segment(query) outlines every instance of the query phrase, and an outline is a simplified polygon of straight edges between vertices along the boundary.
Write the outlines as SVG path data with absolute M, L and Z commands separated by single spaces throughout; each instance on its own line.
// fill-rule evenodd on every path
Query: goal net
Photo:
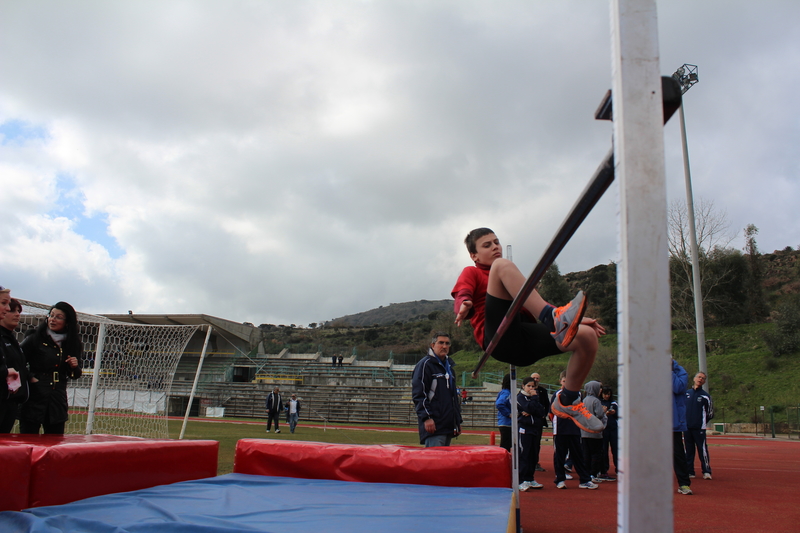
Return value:
M 200 326 L 179 326 L 132 324 L 113 321 L 104 317 L 77 312 L 78 322 L 83 347 L 82 378 L 68 381 L 67 392 L 70 415 L 64 432 L 70 434 L 108 434 L 157 438 L 169 438 L 167 419 L 170 389 L 177 365 L 188 342 Z M 51 306 L 28 301 L 21 300 L 23 311 L 17 335 L 19 342 L 45 319 Z

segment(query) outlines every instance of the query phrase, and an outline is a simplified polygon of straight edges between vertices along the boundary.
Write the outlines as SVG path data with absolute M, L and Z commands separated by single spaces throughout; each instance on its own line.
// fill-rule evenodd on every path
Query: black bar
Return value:
M 485 352 L 472 372 L 472 377 L 476 378 L 508 328 L 513 318 L 521 309 L 525 301 L 533 291 L 535 287 L 602 196 L 614 180 L 614 151 L 612 147 L 563 223 L 538 263 L 515 298 Z M 680 84 L 673 77 L 662 77 L 663 111 L 665 125 L 681 104 Z M 611 93 L 609 90 L 595 115 L 599 119 L 611 119 L 613 115 Z

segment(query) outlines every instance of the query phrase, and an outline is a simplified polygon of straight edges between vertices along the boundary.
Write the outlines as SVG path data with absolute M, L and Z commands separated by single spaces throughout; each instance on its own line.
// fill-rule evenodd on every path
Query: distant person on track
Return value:
M 294 433 L 298 422 L 301 405 L 297 398 L 296 394 L 293 393 L 290 400 L 286 402 L 285 406 L 287 417 L 287 422 L 290 428 L 290 433 Z
M 428 447 L 449 446 L 453 437 L 457 437 L 461 432 L 462 418 L 455 380 L 454 362 L 448 355 L 451 343 L 449 334 L 440 332 L 433 336 L 427 355 L 416 364 L 412 377 L 412 398 L 418 418 L 420 443 Z
M 282 398 L 280 394 L 279 387 L 275 386 L 272 391 L 267 397 L 265 403 L 267 414 L 267 423 L 266 432 L 269 434 L 271 427 L 273 420 L 275 424 L 275 433 L 280 433 L 279 424 L 280 415 L 283 408 Z
M 81 363 L 83 356 L 83 347 L 78 326 L 77 314 L 72 306 L 65 302 L 58 302 L 49 311 L 47 320 L 42 321 L 33 334 L 26 337 L 20 345 L 29 366 L 30 399 L 22 405 L 20 413 L 20 433 L 29 434 L 38 434 L 41 427 L 45 434 L 63 435 L 68 417 L 67 382 L 71 379 L 78 379 L 82 376 Z
M 581 291 L 569 304 L 557 308 L 543 300 L 535 289 L 525 302 L 523 310 L 518 313 L 492 354 L 495 359 L 518 366 L 529 366 L 544 357 L 570 351 L 572 355 L 568 363 L 566 385 L 557 403 L 551 403 L 551 411 L 556 416 L 573 420 L 581 429 L 597 433 L 602 432 L 604 425 L 586 410 L 580 398 L 580 390 L 593 364 L 596 355 L 599 337 L 605 334 L 605 330 L 596 320 L 584 317 L 587 302 Z M 464 320 L 470 320 L 476 341 L 485 350 L 490 343 L 515 297 L 526 283 L 526 279 L 513 262 L 503 258 L 500 242 L 494 232 L 487 228 L 478 228 L 470 232 L 464 241 L 474 265 L 463 269 L 451 293 L 454 299 L 455 323 L 460 326 Z
M 707 423 L 713 418 L 713 405 L 711 397 L 703 388 L 707 378 L 705 373 L 699 372 L 693 377 L 693 387 L 686 392 L 686 418 L 687 428 L 684 434 L 687 461 L 690 477 L 695 477 L 694 458 L 696 449 L 698 454 L 704 479 L 708 480 L 712 479 L 706 436 Z
M 672 382 L 673 404 L 673 466 L 679 487 L 677 493 L 684 495 L 692 495 L 691 482 L 682 435 L 686 430 L 686 415 L 685 394 L 688 382 L 688 372 L 672 358 Z

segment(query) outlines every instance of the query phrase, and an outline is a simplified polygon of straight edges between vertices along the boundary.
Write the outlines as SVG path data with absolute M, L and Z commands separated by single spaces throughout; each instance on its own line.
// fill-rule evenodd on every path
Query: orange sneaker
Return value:
M 551 334 L 554 338 L 563 348 L 567 348 L 574 338 L 585 314 L 587 304 L 587 300 L 584 296 L 583 291 L 579 291 L 575 298 L 571 302 L 564 306 L 553 309 L 554 330 Z

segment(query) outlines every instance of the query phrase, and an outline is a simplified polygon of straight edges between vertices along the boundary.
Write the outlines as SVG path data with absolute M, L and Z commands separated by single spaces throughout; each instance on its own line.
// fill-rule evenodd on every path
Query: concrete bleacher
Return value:
M 252 356 L 238 356 L 231 354 L 212 354 L 204 360 L 195 396 L 200 402 L 195 414 L 202 416 L 206 413 L 205 407 L 223 407 L 225 417 L 267 418 L 263 402 L 274 386 L 278 386 L 287 401 L 291 393 L 297 394 L 303 405 L 302 420 L 315 422 L 416 425 L 417 419 L 411 399 L 411 381 L 414 365 L 393 365 L 391 361 L 358 361 L 356 357 L 345 357 L 342 366 L 332 365 L 330 358 L 319 354 L 290 354 L 284 350 L 279 354 Z M 473 400 L 462 407 L 465 428 L 490 428 L 496 425 L 495 392 L 471 386 L 468 391 Z M 199 360 L 196 355 L 184 355 L 178 366 L 169 396 L 189 398 Z M 255 378 L 248 382 L 233 382 L 232 377 L 234 367 L 250 367 L 256 369 Z

